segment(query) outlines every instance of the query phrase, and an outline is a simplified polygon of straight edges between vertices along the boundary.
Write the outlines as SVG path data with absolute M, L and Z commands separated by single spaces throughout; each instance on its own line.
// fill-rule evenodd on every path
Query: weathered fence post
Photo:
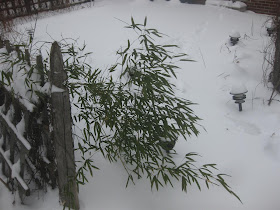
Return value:
M 31 62 L 29 50 L 27 49 L 25 49 L 25 54 L 24 58 L 28 65 L 31 66 Z
M 10 44 L 9 40 L 5 40 L 4 42 L 7 52 L 10 53 L 12 52 L 12 48 Z
M 27 9 L 27 14 L 31 14 L 31 0 L 24 0 L 26 11 Z
M 21 57 L 20 49 L 18 45 L 16 47 L 15 45 L 15 50 L 17 53 L 18 58 L 20 59 Z
M 52 86 L 55 91 L 51 93 L 51 103 L 53 126 L 54 137 L 55 151 L 57 163 L 58 173 L 58 182 L 59 188 L 60 198 L 63 204 L 67 206 L 75 209 L 79 209 L 79 204 L 77 188 L 75 176 L 76 174 L 75 169 L 74 150 L 72 134 L 72 130 L 71 109 L 70 104 L 69 93 L 67 89 L 63 84 L 67 78 L 66 72 L 64 71 L 62 54 L 59 46 L 57 42 L 54 42 L 51 47 L 50 60 L 50 78 Z
M 5 89 L 1 86 L 0 87 L 0 106 L 2 106 L 5 102 L 5 94 L 3 90 Z M 2 124 L 0 124 L 0 129 L 1 133 L 0 134 L 0 138 L 4 139 L 3 140 L 4 142 L 5 138 L 5 133 L 4 135 L 5 130 Z M 2 162 L 2 172 L 6 171 L 5 170 L 5 163 L 4 159 L 0 154 L 0 162 Z M 3 141 L 1 145 L 0 143 L 0 147 L 4 150 L 5 150 L 5 146 Z
M 38 55 L 36 58 L 36 67 L 40 75 L 40 81 L 41 79 L 40 85 L 43 86 L 44 86 L 45 82 L 44 74 L 44 70 L 42 55 Z
M 9 146 L 8 142 L 9 144 L 10 135 L 6 129 L 4 127 L 3 132 L 3 142 L 2 149 L 5 151 L 7 151 L 9 148 L 10 150 Z M 2 171 L 4 175 L 10 179 L 11 177 L 11 172 L 10 168 L 9 168 L 7 163 L 4 160 L 2 167 Z M 4 101 L 5 105 L 4 114 L 6 114 L 7 113 L 12 101 L 11 97 L 9 97 L 9 95 L 5 93 L 5 103 Z
M 4 46 L 3 41 L 0 36 L 0 48 L 3 48 Z

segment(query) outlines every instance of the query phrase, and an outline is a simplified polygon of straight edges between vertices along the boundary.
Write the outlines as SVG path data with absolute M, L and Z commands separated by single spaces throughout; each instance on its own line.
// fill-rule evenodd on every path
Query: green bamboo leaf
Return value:
M 182 186 L 182 191 L 187 192 L 187 181 L 185 177 L 183 175 L 181 179 L 181 185 L 182 183 L 181 188 Z
M 131 17 L 131 22 L 133 27 L 135 27 L 135 23 L 133 17 Z
M 144 26 L 146 26 L 147 22 L 147 15 L 144 20 Z
M 164 45 L 161 47 L 166 48 L 180 48 L 176 45 Z
M 180 59 L 180 61 L 185 61 L 194 62 L 198 62 L 192 59 Z

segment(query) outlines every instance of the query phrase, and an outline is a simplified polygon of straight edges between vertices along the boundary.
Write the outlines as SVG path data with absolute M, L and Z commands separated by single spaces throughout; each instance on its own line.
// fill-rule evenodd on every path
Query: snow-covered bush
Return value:
M 206 164 L 200 167 L 195 166 L 196 153 L 189 153 L 185 155 L 185 160 L 178 165 L 172 158 L 177 153 L 173 148 L 179 136 L 188 139 L 188 136 L 200 134 L 197 128 L 199 119 L 194 113 L 190 107 L 193 103 L 186 99 L 177 97 L 174 92 L 175 86 L 170 82 L 171 78 L 176 79 L 175 70 L 180 68 L 174 64 L 181 61 L 190 61 L 184 53 L 180 54 L 173 53 L 177 45 L 161 45 L 155 43 L 155 39 L 160 38 L 164 35 L 155 29 L 146 28 L 147 18 L 143 24 L 136 24 L 131 17 L 131 24 L 125 27 L 135 31 L 138 36 L 133 42 L 128 40 L 127 46 L 118 50 L 119 61 L 109 69 L 110 73 L 108 77 L 101 77 L 105 73 L 99 69 L 93 70 L 89 65 L 82 63 L 84 59 L 73 46 L 68 49 L 69 59 L 64 63 L 71 79 L 68 84 L 69 89 L 76 101 L 75 105 L 79 112 L 74 117 L 76 123 L 84 122 L 83 136 L 78 144 L 78 149 L 82 155 L 84 163 L 77 171 L 77 183 L 84 185 L 87 181 L 85 170 L 93 174 L 92 170 L 97 168 L 90 157 L 95 151 L 99 151 L 111 162 L 120 161 L 128 174 L 127 185 L 131 182 L 135 184 L 135 179 L 146 177 L 150 180 L 151 188 L 159 189 L 165 185 L 173 185 L 173 180 L 181 181 L 182 190 L 186 192 L 189 185 L 194 184 L 201 190 L 201 180 L 209 189 L 209 185 L 221 185 L 230 193 L 239 199 L 223 179 L 224 174 L 215 175 L 211 170 L 216 170 L 215 164 Z

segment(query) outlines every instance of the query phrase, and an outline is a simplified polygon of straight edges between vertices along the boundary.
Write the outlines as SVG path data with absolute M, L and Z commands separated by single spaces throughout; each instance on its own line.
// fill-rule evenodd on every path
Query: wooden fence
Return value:
M 50 66 L 50 82 L 52 86 L 56 86 L 56 91 L 52 91 L 51 95 L 42 95 L 39 102 L 32 111 L 28 110 L 26 106 L 2 85 L 0 85 L 0 162 L 2 166 L 2 172 L 7 178 L 4 183 L 14 192 L 17 188 L 22 201 L 35 190 L 44 188 L 49 184 L 52 188 L 59 187 L 59 193 L 61 202 L 66 205 L 75 209 L 79 209 L 79 205 L 77 189 L 75 178 L 75 167 L 74 152 L 72 134 L 72 125 L 69 95 L 68 91 L 63 84 L 67 78 L 65 71 L 64 73 L 62 55 L 58 43 L 54 42 L 51 49 Z M 18 56 L 22 56 L 30 66 L 30 60 L 28 51 L 23 52 L 17 47 L 11 46 L 7 40 L 5 43 L 7 52 L 11 53 L 16 48 Z M 38 72 L 43 72 L 42 56 L 38 56 L 36 66 Z M 43 73 L 41 76 L 41 86 L 45 83 L 45 78 Z M 2 41 L 0 45 L 4 46 Z
M 53 10 L 66 8 L 74 5 L 92 1 L 95 1 L 93 0 L 0 0 L 0 22 L 2 18 L 3 20 L 12 19 L 12 18 L 25 16 L 40 13 L 38 12 Z

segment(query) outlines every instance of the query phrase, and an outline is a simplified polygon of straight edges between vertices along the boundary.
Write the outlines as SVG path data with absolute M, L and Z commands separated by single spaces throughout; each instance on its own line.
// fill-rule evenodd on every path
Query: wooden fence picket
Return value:
M 0 22 L 2 17 L 4 20 L 11 19 L 18 17 L 29 16 L 27 15 L 37 14 L 40 12 L 52 10 L 61 9 L 91 1 L 92 0 L 85 0 L 71 1 L 67 0 L 63 1 L 59 0 L 39 0 L 35 1 L 29 0 L 18 0 L 16 5 L 14 0 L 3 0 L 5 1 L 0 1 L 0 11 L 1 15 L 0 20 Z
M 50 58 L 50 81 L 53 90 L 50 96 L 41 96 L 36 108 L 31 112 L 17 99 L 0 83 L 0 106 L 2 107 L 0 111 L 0 139 L 2 139 L 0 147 L 0 162 L 2 165 L 2 172 L 7 178 L 7 186 L 12 185 L 12 191 L 16 187 L 23 202 L 25 196 L 30 195 L 31 190 L 26 181 L 26 174 L 29 174 L 31 178 L 35 180 L 37 184 L 42 182 L 50 184 L 54 189 L 58 183 L 60 199 L 64 205 L 75 209 L 79 209 L 78 191 L 75 179 L 76 175 L 72 129 L 71 108 L 70 104 L 69 93 L 64 83 L 67 78 L 65 70 L 64 72 L 62 55 L 58 43 L 54 42 L 51 49 Z M 12 46 L 8 40 L 2 42 L 2 47 L 6 47 L 7 52 L 10 53 L 15 49 L 20 59 L 24 58 L 26 63 L 31 67 L 31 61 L 29 51 L 25 50 L 24 55 L 19 47 Z M 41 81 L 40 82 L 41 86 L 45 85 L 44 67 L 41 54 L 36 57 L 36 73 L 40 74 Z M 16 126 L 23 120 L 25 123 L 24 133 L 19 133 Z M 35 174 L 40 174 L 42 181 L 36 179 Z M 11 119 L 8 115 L 10 109 L 13 109 Z M 43 155 L 39 151 L 42 146 L 45 151 Z M 13 185 L 15 179 L 17 181 L 17 185 Z M 14 171 L 17 166 L 20 171 Z
M 4 46 L 2 38 L 0 36 L 0 48 L 3 48 Z
M 51 47 L 50 60 L 50 79 L 52 84 L 57 90 L 51 93 L 51 107 L 53 119 L 53 123 L 54 139 L 58 170 L 58 182 L 60 194 L 60 197 L 63 203 L 72 208 L 79 209 L 79 205 L 77 188 L 75 180 L 76 175 L 75 169 L 74 150 L 72 134 L 72 129 L 71 110 L 69 94 L 68 89 L 64 86 L 67 76 L 66 72 L 64 71 L 62 54 L 59 46 L 57 42 L 54 42 Z
M 5 47 L 8 53 L 11 53 L 12 52 L 12 48 L 9 40 L 6 40 L 4 41 Z

